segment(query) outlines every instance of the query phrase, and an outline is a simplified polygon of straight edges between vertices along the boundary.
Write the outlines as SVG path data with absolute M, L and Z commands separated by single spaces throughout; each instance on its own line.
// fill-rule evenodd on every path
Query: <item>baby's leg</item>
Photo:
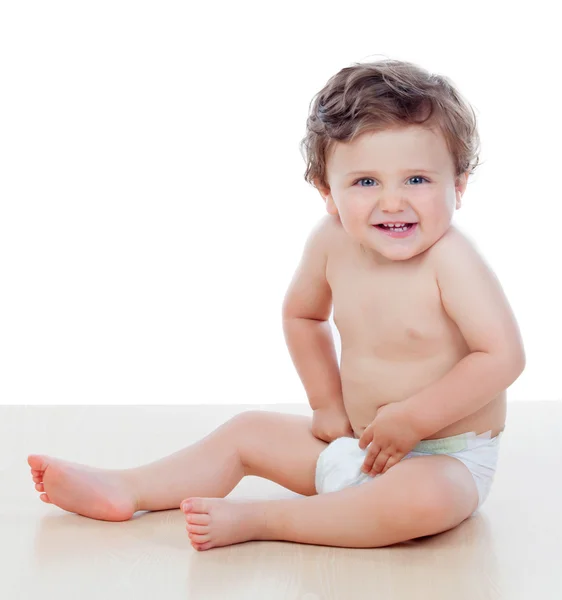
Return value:
M 41 499 L 69 511 L 93 518 L 114 521 L 128 520 L 137 510 L 162 510 L 179 508 L 181 501 L 189 496 L 223 497 L 229 494 L 245 475 L 254 475 L 269 479 L 299 494 L 308 495 L 315 494 L 314 480 L 317 458 L 327 444 L 311 435 L 311 417 L 264 411 L 247 411 L 236 416 L 199 441 L 169 456 L 140 467 L 122 470 L 97 469 L 40 455 L 30 455 L 28 459 L 37 490 L 43 493 Z
M 179 508 L 181 501 L 190 495 L 224 497 L 232 491 L 244 476 L 251 475 L 266 478 L 300 494 L 309 495 L 316 493 L 314 483 L 317 458 L 327 444 L 313 436 L 311 430 L 311 417 L 264 411 L 247 411 L 236 416 L 198 442 L 165 458 L 141 467 L 129 470 L 139 494 L 139 510 L 156 510 Z
M 446 531 L 458 525 L 472 514 L 478 502 L 477 490 L 471 474 L 464 464 L 452 457 L 444 455 L 433 455 L 406 459 L 395 465 L 383 475 L 358 486 L 305 498 L 237 503 L 224 499 L 202 498 L 187 498 L 181 507 L 186 514 L 187 528 L 192 544 L 198 551 L 250 540 L 283 540 L 309 544 L 362 548 L 380 547 Z

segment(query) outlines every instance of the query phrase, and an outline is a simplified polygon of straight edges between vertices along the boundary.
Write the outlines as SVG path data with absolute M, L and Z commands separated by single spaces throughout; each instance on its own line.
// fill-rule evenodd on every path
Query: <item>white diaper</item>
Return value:
M 473 476 L 478 491 L 479 501 L 477 511 L 489 494 L 495 473 L 499 450 L 499 442 L 503 432 L 491 439 L 491 430 L 480 435 L 470 432 L 450 437 L 433 440 L 424 440 L 417 444 L 413 450 L 401 459 L 404 460 L 418 456 L 437 454 L 446 454 L 456 458 L 465 464 Z M 348 487 L 360 485 L 375 478 L 361 471 L 368 450 L 359 449 L 359 439 L 343 437 L 332 441 L 320 455 L 317 462 L 315 483 L 318 494 L 342 490 Z

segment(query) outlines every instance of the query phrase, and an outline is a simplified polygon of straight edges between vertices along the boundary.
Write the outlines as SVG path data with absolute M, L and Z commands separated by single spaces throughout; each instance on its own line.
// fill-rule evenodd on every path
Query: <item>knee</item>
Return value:
M 262 432 L 267 428 L 269 420 L 271 416 L 267 411 L 253 410 L 249 410 L 237 414 L 228 421 L 227 426 L 241 446 L 246 443 L 258 433 Z
M 233 417 L 229 420 L 229 423 L 237 427 L 244 429 L 250 428 L 255 430 L 255 427 L 264 422 L 264 419 L 268 413 L 266 411 L 256 410 L 248 410 L 238 414 Z
M 236 447 L 240 461 L 244 470 L 244 475 L 251 475 L 251 466 L 258 454 L 263 454 L 262 441 L 264 433 L 267 432 L 269 420 L 271 416 L 267 411 L 255 410 L 249 410 L 238 414 L 231 418 L 228 422 L 230 429 L 230 437 Z
M 470 515 L 472 511 L 466 498 L 462 498 L 457 494 L 446 488 L 437 488 L 425 490 L 418 499 L 417 506 L 417 513 L 416 518 L 422 519 L 431 528 L 441 531 L 447 530 L 457 525 Z

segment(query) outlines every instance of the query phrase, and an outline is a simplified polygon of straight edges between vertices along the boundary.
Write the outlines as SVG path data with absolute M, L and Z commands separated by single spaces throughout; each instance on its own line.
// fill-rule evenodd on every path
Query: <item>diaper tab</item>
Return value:
M 467 449 L 469 445 L 468 442 L 470 435 L 465 433 L 445 438 L 429 440 L 421 440 L 411 451 L 434 454 L 445 454 L 463 451 Z

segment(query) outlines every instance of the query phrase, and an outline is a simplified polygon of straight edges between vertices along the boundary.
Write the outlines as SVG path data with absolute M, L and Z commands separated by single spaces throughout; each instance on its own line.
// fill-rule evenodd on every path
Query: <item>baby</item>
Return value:
M 497 279 L 468 238 L 451 223 L 478 161 L 479 141 L 474 113 L 450 80 L 404 61 L 384 60 L 345 68 L 332 77 L 313 100 L 302 145 L 307 163 L 305 179 L 319 190 L 328 212 L 312 230 L 283 304 L 283 325 L 288 348 L 312 409 L 312 417 L 254 410 L 241 413 L 193 445 L 147 465 L 123 470 L 97 469 L 42 455 L 29 455 L 32 476 L 43 501 L 91 518 L 117 522 L 130 519 L 136 511 L 182 508 L 191 544 L 197 551 L 252 540 L 284 540 L 310 544 L 363 548 L 385 546 L 452 529 L 474 513 L 490 492 L 506 417 L 506 390 L 524 370 L 525 355 L 518 326 Z M 255 502 L 224 499 L 246 474 L 268 478 L 303 497 Z M 341 365 L 337 361 L 329 321 L 331 310 L 341 338 Z

